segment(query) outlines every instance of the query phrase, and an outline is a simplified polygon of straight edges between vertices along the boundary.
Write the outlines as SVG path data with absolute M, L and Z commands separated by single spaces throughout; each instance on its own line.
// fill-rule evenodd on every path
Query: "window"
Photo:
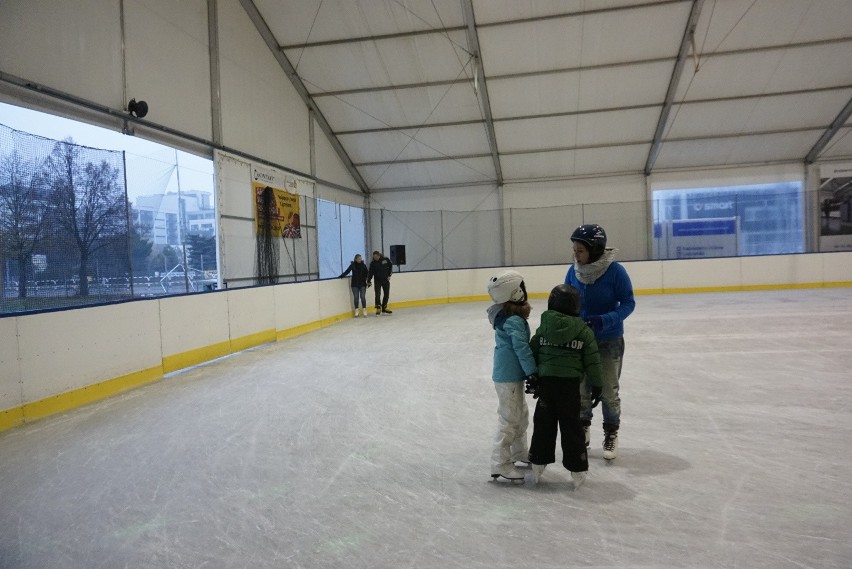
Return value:
M 653 192 L 654 238 L 656 258 L 667 259 L 798 253 L 804 251 L 803 208 L 803 192 L 801 182 L 778 183 L 685 189 L 657 190 Z

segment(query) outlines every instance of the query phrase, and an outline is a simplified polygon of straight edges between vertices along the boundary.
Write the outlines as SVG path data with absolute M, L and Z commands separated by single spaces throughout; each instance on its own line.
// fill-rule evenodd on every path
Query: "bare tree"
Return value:
M 128 235 L 126 204 L 123 180 L 119 180 L 120 171 L 104 160 L 97 164 L 90 162 L 84 163 L 81 147 L 74 145 L 70 138 L 55 144 L 52 152 L 45 163 L 45 175 L 50 182 L 52 190 L 51 200 L 53 219 L 65 238 L 70 239 L 79 254 L 79 294 L 84 297 L 88 295 L 89 262 L 93 253 L 117 240 L 126 239 Z
M 15 260 L 18 268 L 18 294 L 21 299 L 26 298 L 29 267 L 34 249 L 39 245 L 44 233 L 46 204 L 47 200 L 46 189 L 38 183 L 38 177 L 34 175 L 34 167 L 23 160 L 16 150 L 0 160 L 0 245 L 4 254 Z

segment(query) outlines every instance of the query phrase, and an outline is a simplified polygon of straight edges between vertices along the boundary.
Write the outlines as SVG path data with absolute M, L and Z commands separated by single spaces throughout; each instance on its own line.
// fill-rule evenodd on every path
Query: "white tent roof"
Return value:
M 510 182 L 699 167 L 852 157 L 852 1 L 840 0 L 240 0 L 262 36 L 365 191 Z

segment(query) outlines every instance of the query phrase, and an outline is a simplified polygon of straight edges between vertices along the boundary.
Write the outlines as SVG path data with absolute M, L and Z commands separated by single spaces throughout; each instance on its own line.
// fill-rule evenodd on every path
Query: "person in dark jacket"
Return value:
M 392 262 L 379 251 L 372 252 L 372 262 L 370 263 L 367 281 L 367 287 L 371 286 L 371 279 L 375 284 L 375 299 L 376 317 L 383 313 L 390 314 L 393 312 L 387 308 L 390 286 L 390 280 L 393 270 Z
M 360 254 L 356 254 L 353 260 L 345 271 L 341 274 L 339 278 L 345 278 L 351 271 L 352 275 L 350 283 L 352 290 L 354 302 L 354 317 L 359 317 L 359 299 L 360 301 L 360 316 L 366 316 L 366 292 L 368 276 L 368 269 L 364 262 Z
M 579 292 L 569 285 L 559 284 L 551 291 L 548 301 L 548 310 L 541 315 L 541 324 L 529 342 L 538 368 L 538 377 L 527 378 L 527 392 L 538 398 L 533 420 L 533 432 L 529 454 L 534 481 L 538 482 L 547 464 L 555 463 L 555 449 L 558 429 L 561 435 L 562 465 L 571 472 L 575 490 L 584 482 L 588 469 L 588 462 L 584 431 L 580 416 L 581 395 L 580 387 L 585 377 L 591 384 L 595 397 L 600 397 L 602 370 L 598 348 L 593 332 L 579 317 L 581 304 Z

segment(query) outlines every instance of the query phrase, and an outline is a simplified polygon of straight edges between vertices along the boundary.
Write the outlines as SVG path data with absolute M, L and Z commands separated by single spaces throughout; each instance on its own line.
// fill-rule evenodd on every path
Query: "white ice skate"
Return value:
M 612 460 L 616 458 L 618 446 L 618 433 L 617 432 L 606 432 L 603 444 L 603 458 L 607 460 Z
M 547 465 L 532 464 L 532 476 L 534 484 L 538 484 L 545 469 Z
M 574 490 L 580 487 L 585 481 L 587 477 L 587 472 L 571 472 L 571 477 L 573 481 L 574 486 Z
M 524 478 L 524 474 L 520 472 L 513 466 L 507 466 L 495 472 L 493 470 L 491 476 L 495 482 L 498 478 L 503 478 L 515 482 L 523 482 Z

